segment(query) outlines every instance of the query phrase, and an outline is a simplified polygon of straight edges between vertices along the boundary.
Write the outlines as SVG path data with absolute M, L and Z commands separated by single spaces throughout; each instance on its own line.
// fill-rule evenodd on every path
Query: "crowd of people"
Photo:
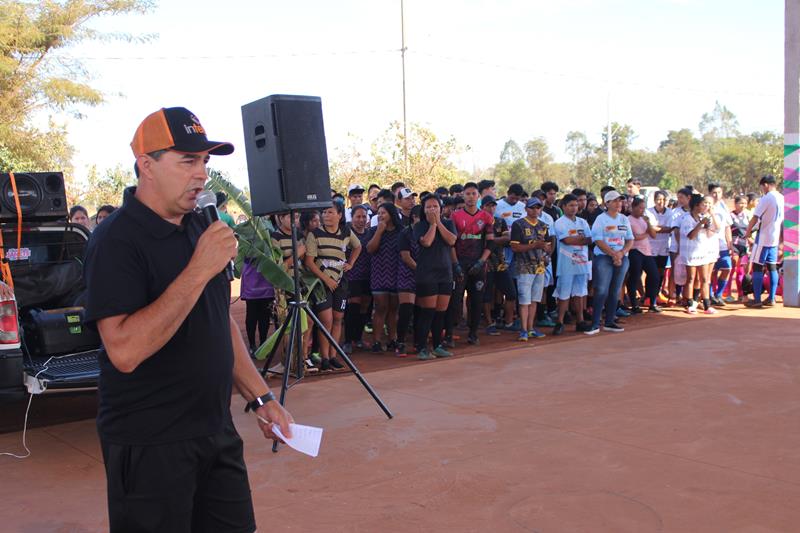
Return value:
M 332 206 L 321 211 L 305 211 L 292 221 L 287 213 L 270 217 L 272 245 L 281 250 L 287 270 L 292 271 L 291 230 L 297 233 L 300 267 L 318 277 L 326 295 L 312 297 L 315 313 L 347 353 L 359 350 L 416 357 L 423 360 L 452 356 L 462 326 L 468 344 L 479 345 L 479 332 L 492 337 L 511 330 L 520 342 L 564 333 L 568 324 L 586 335 L 624 331 L 621 319 L 645 311 L 659 314 L 664 306 L 682 306 L 687 314 L 713 314 L 725 304 L 742 303 L 754 308 L 773 306 L 781 284 L 783 198 L 772 175 L 761 178 L 759 194 L 735 195 L 729 207 L 720 184 L 710 183 L 704 192 L 688 184 L 674 195 L 660 189 L 649 198 L 640 193 L 641 181 L 629 179 L 624 192 L 605 185 L 597 196 L 578 187 L 563 195 L 556 183 L 546 182 L 528 194 L 520 184 L 512 184 L 499 199 L 493 180 L 458 184 L 418 194 L 399 181 L 386 190 L 378 185 L 350 185 L 346 196 L 332 191 Z M 252 353 L 266 340 L 270 324 L 276 324 L 275 288 L 246 260 L 242 273 L 241 297 L 246 303 L 246 331 Z M 307 332 L 308 363 L 323 371 L 344 368 L 322 333 Z M 116 209 L 104 204 L 93 217 L 79 204 L 70 209 L 70 221 L 93 229 Z M 236 225 L 226 209 L 227 196 L 217 193 L 221 218 L 232 228 Z
M 720 185 L 712 182 L 704 191 L 687 184 L 673 198 L 668 191 L 656 191 L 650 199 L 641 194 L 641 181 L 631 178 L 622 192 L 606 185 L 598 196 L 579 188 L 562 195 L 556 183 L 544 182 L 538 190 L 528 192 L 515 183 L 498 199 L 494 181 L 469 182 L 418 194 L 399 181 L 386 190 L 378 185 L 351 184 L 345 195 L 334 192 L 332 206 L 319 212 L 304 212 L 293 221 L 287 213 L 271 217 L 273 246 L 281 250 L 287 270 L 291 270 L 291 231 L 297 232 L 299 267 L 315 275 L 324 287 L 324 296 L 312 296 L 313 309 L 347 354 L 359 349 L 425 360 L 452 356 L 462 329 L 469 345 L 479 345 L 481 335 L 496 336 L 502 330 L 511 331 L 521 343 L 551 335 L 562 335 L 570 323 L 583 335 L 624 331 L 622 319 L 641 312 L 660 313 L 665 306 L 682 306 L 689 315 L 717 313 L 717 308 L 737 301 L 755 308 L 774 305 L 780 282 L 783 200 L 772 175 L 760 180 L 760 194 L 737 195 L 729 208 Z M 248 263 L 242 275 L 242 297 L 247 303 L 246 329 L 251 350 L 256 350 L 256 329 L 262 343 L 267 336 L 275 289 Z M 308 363 L 323 372 L 344 367 L 325 337 L 318 332 L 308 341 Z

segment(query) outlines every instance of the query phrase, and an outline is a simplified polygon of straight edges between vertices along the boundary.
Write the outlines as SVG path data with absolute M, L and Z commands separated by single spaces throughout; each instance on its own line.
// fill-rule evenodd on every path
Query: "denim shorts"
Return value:
M 520 274 L 517 279 L 518 301 L 520 305 L 528 305 L 534 302 L 541 302 L 545 280 L 545 274 Z
M 575 275 L 559 276 L 557 279 L 556 289 L 552 295 L 559 300 L 567 300 L 573 297 L 580 297 L 588 295 L 588 274 L 573 274 Z

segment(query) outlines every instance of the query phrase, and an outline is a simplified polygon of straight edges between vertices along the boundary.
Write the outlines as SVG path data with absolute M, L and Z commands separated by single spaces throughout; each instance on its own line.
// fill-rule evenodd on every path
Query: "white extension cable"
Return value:
M 30 409 L 34 395 L 43 393 L 46 389 L 46 383 L 38 393 L 32 392 L 30 394 L 28 403 L 25 414 L 22 436 L 22 445 L 26 452 L 25 456 L 9 452 L 0 452 L 0 456 L 9 456 L 18 459 L 23 459 L 28 458 L 31 454 L 31 452 L 27 445 L 26 438 L 28 419 Z M 33 381 L 35 382 L 41 373 L 48 369 L 48 365 L 52 360 L 67 357 L 70 355 L 65 355 L 63 356 L 51 356 L 44 364 L 41 370 L 33 377 Z

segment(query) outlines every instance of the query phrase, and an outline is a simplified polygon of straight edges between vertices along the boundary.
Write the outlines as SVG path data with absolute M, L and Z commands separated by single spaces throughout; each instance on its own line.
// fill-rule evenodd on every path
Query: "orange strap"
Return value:
M 21 252 L 22 222 L 22 213 L 17 186 L 14 173 L 9 172 L 9 176 L 12 187 L 17 213 L 17 249 L 18 259 Z M 10 267 L 8 262 L 5 257 L 5 247 L 1 229 L 0 231 L 0 273 L 6 284 L 13 289 L 14 285 Z

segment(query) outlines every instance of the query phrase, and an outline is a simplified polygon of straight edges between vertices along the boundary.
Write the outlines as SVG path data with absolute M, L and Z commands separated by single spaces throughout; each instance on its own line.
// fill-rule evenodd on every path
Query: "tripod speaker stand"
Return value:
M 311 309 L 307 301 L 303 298 L 298 271 L 297 242 L 296 232 L 293 226 L 291 234 L 292 250 L 294 293 L 292 300 L 288 303 L 289 311 L 280 329 L 275 342 L 267 358 L 261 373 L 266 378 L 271 363 L 288 329 L 289 335 L 283 367 L 281 392 L 279 399 L 280 405 L 285 405 L 286 394 L 289 388 L 299 382 L 303 377 L 303 364 L 304 358 L 301 310 L 306 314 L 327 339 L 330 344 L 386 415 L 390 419 L 394 417 L 392 413 L 369 384 L 349 357 L 343 350 Z M 294 354 L 297 367 L 296 381 L 290 385 L 289 380 Z M 295 211 L 290 209 L 290 220 L 294 222 Z M 277 440 L 273 445 L 273 452 L 277 451 Z

